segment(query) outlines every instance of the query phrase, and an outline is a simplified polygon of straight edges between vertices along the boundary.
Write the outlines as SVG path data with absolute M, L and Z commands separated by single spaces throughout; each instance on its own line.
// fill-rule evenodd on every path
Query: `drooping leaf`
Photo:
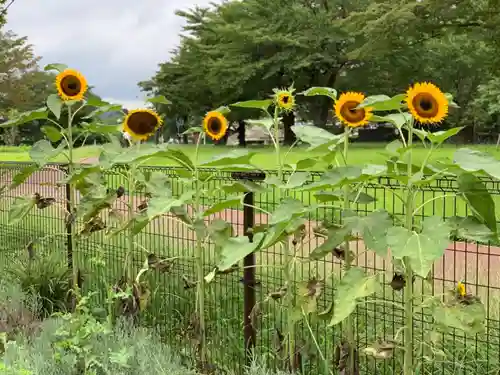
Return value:
M 365 98 L 363 102 L 357 108 L 363 108 L 370 107 L 374 111 L 385 111 L 398 110 L 402 108 L 402 103 L 407 95 L 404 94 L 399 94 L 392 97 L 392 98 L 386 95 L 376 95 Z
M 217 213 L 225 210 L 226 209 L 241 205 L 242 201 L 242 197 L 240 196 L 232 196 L 234 197 L 229 197 L 211 206 L 211 207 L 204 211 L 203 216 L 209 216 L 215 213 Z
M 251 119 L 245 120 L 248 125 L 253 125 L 263 127 L 269 130 L 273 127 L 274 123 L 274 119 L 270 117 L 265 117 L 257 120 Z
M 286 164 L 294 170 L 301 170 L 308 169 L 313 167 L 318 163 L 317 159 L 313 158 L 305 158 L 307 159 L 302 159 L 296 162 L 297 163 L 292 163 Z
M 392 225 L 392 221 L 387 211 L 383 210 L 378 210 L 370 213 L 365 216 L 357 216 L 353 211 L 346 212 L 344 220 L 345 226 L 351 230 L 361 232 L 366 248 L 374 251 L 379 255 L 383 257 L 387 256 L 388 247 L 387 240 L 387 231 Z
M 22 113 L 16 118 L 7 121 L 0 124 L 0 128 L 3 128 L 16 126 L 31 122 L 37 120 L 44 119 L 48 119 L 49 114 L 46 108 L 42 108 L 35 110 L 31 111 Z
M 459 133 L 465 127 L 454 127 L 456 128 L 452 128 L 445 131 L 439 131 L 431 133 L 427 133 L 427 138 L 432 142 L 436 144 L 440 144 L 447 140 L 449 138 Z
M 117 104 L 109 104 L 98 107 L 89 114 L 84 117 L 86 119 L 97 118 L 103 115 L 104 114 L 114 112 L 121 112 L 122 110 L 122 106 Z
M 266 187 L 253 181 L 245 180 L 237 181 L 228 184 L 223 185 L 219 188 L 226 193 L 230 194 L 245 193 L 247 192 L 262 193 L 266 191 Z
M 500 164 L 496 158 L 489 154 L 476 150 L 465 148 L 461 148 L 456 151 L 454 155 L 453 162 L 457 165 L 462 169 L 468 172 L 474 172 L 483 171 L 489 175 L 497 179 L 500 179 Z
M 395 114 L 391 114 L 384 116 L 380 117 L 385 121 L 390 122 L 394 124 L 398 129 L 401 129 L 403 125 L 404 125 L 409 122 L 412 116 L 408 113 L 393 113 Z
M 67 69 L 68 67 L 67 65 L 59 63 L 50 63 L 52 64 L 47 64 L 44 68 L 45 71 L 50 71 L 54 70 L 60 72 L 61 72 Z
M 31 165 L 22 169 L 12 178 L 12 182 L 10 186 L 11 190 L 23 184 L 32 174 L 41 169 L 36 165 Z
M 169 105 L 173 103 L 169 100 L 163 95 L 159 95 L 151 98 L 147 98 L 146 101 L 151 103 L 158 104 L 162 104 Z
M 450 93 L 445 93 L 445 97 L 447 98 L 449 107 L 454 108 L 460 108 L 457 103 L 456 104 L 453 100 L 453 95 Z
M 427 277 L 431 269 L 434 262 L 442 257 L 449 243 L 449 239 L 450 227 L 439 217 L 435 216 L 427 217 L 423 220 L 423 229 L 420 234 L 402 227 L 392 227 L 387 230 L 387 241 L 393 257 L 402 261 L 405 257 L 409 259 L 413 271 L 419 276 L 423 278 Z
M 53 126 L 49 125 L 41 126 L 41 130 L 47 137 L 51 142 L 58 142 L 62 137 L 60 130 Z
M 309 258 L 313 260 L 321 260 L 326 256 L 333 253 L 336 248 L 345 241 L 346 237 L 350 232 L 348 228 L 342 227 L 340 228 L 335 228 L 328 230 L 328 236 L 324 242 L 316 248 L 309 254 Z
M 49 109 L 59 121 L 63 104 L 63 103 L 58 94 L 52 94 L 50 95 L 49 95 L 46 102 L 47 106 Z
M 296 125 L 291 127 L 297 138 L 306 143 L 310 145 L 309 151 L 315 150 L 320 146 L 324 146 L 328 148 L 333 147 L 340 143 L 344 141 L 344 134 L 336 135 L 324 129 L 315 126 L 305 125 Z
M 16 197 L 12 203 L 9 209 L 8 214 L 8 224 L 11 225 L 15 224 L 19 222 L 35 207 L 36 203 L 36 199 L 33 197 Z
M 227 116 L 231 111 L 229 107 L 227 106 L 221 106 L 217 108 L 213 111 L 221 113 L 222 115 Z
M 258 109 L 266 111 L 273 102 L 270 98 L 269 100 L 253 100 L 238 102 L 230 105 L 230 107 L 252 108 Z
M 338 324 L 345 320 L 355 310 L 358 299 L 364 298 L 376 292 L 378 283 L 377 276 L 375 275 L 366 275 L 362 269 L 358 268 L 351 268 L 346 272 L 337 286 L 337 290 L 335 295 L 333 304 L 335 308 L 333 310 L 333 316 L 328 326 L 333 326 Z
M 324 203 L 325 202 L 334 202 L 338 201 L 343 200 L 344 196 L 344 191 L 340 190 L 335 190 L 333 191 L 320 191 L 314 194 L 315 198 L 320 202 Z M 350 192 L 348 197 L 351 202 L 358 204 L 369 204 L 375 202 L 376 200 L 375 198 L 363 192 Z
M 211 221 L 207 228 L 207 232 L 211 240 L 215 243 L 216 251 L 219 252 L 226 244 L 229 238 L 233 237 L 233 228 L 231 224 L 223 220 L 219 219 L 216 219 Z
M 217 155 L 210 159 L 200 163 L 200 166 L 205 167 L 216 167 L 223 166 L 238 165 L 249 164 L 251 159 L 257 152 L 248 150 L 240 149 L 236 149 L 224 154 Z
M 35 143 L 30 150 L 29 154 L 31 158 L 37 165 L 41 167 L 45 165 L 52 159 L 58 155 L 62 152 L 65 146 L 65 142 L 61 142 L 61 144 L 56 148 L 53 147 L 49 141 L 45 140 L 40 140 Z
M 221 260 L 217 267 L 219 271 L 225 271 L 232 267 L 236 263 L 240 262 L 242 260 L 248 255 L 258 250 L 264 237 L 264 233 L 257 233 L 254 237 L 252 242 L 250 242 L 248 237 L 244 236 L 234 237 L 228 239 L 225 245 L 221 250 L 220 257 L 221 255 Z
M 303 215 L 305 213 L 311 210 L 311 208 L 306 206 L 299 200 L 291 198 L 285 198 L 279 205 L 272 214 L 269 221 L 269 224 L 274 225 L 283 222 L 289 222 L 292 218 Z
M 464 173 L 459 175 L 457 180 L 458 184 L 458 189 L 463 199 L 465 200 L 476 217 L 489 228 L 492 232 L 497 233 L 497 223 L 496 218 L 495 203 L 488 191 L 484 183 L 476 176 L 470 173 Z
M 288 189 L 294 189 L 298 187 L 303 186 L 306 182 L 310 180 L 310 173 L 304 172 L 295 172 L 288 180 L 286 184 L 282 186 L 283 188 Z
M 193 190 L 182 193 L 178 198 L 174 197 L 162 196 L 154 197 L 149 201 L 148 206 L 147 212 L 149 219 L 152 219 L 159 216 L 169 213 L 173 207 L 181 206 L 187 202 L 191 200 L 195 193 Z
M 301 93 L 301 94 L 305 96 L 326 96 L 334 100 L 336 100 L 337 96 L 337 92 L 335 89 L 328 87 L 312 87 Z
M 457 301 L 451 302 L 453 303 L 439 304 L 433 310 L 433 315 L 435 322 L 445 328 L 459 329 L 467 334 L 474 335 L 485 332 L 486 313 L 484 305 L 482 303 L 478 302 L 471 304 L 464 304 Z
M 474 241 L 485 242 L 492 241 L 496 239 L 496 235 L 484 224 L 475 217 L 473 216 L 461 217 L 455 216 L 447 219 L 447 222 L 451 229 L 453 235 L 457 237 L 465 239 Z

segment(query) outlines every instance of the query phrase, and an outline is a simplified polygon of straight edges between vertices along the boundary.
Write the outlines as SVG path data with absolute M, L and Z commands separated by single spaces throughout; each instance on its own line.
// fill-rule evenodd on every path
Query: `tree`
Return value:
M 13 109 L 21 112 L 39 108 L 43 105 L 47 95 L 55 92 L 54 81 L 54 75 L 39 70 L 38 65 L 40 58 L 34 54 L 32 45 L 28 43 L 26 37 L 19 37 L 15 34 L 9 31 L 5 32 L 0 30 L 0 115 L 6 117 L 9 111 Z M 20 137 L 25 141 L 31 142 L 41 136 L 39 128 L 36 124 L 29 124 L 20 128 Z
M 169 98 L 179 105 L 175 110 L 187 113 L 199 113 L 234 101 L 265 97 L 276 87 L 286 87 L 293 82 L 298 92 L 312 86 L 336 87 L 341 90 L 355 89 L 366 92 L 385 91 L 389 94 L 406 88 L 410 82 L 421 79 L 436 80 L 444 89 L 452 91 L 460 101 L 468 102 L 492 65 L 488 56 L 498 41 L 499 31 L 494 27 L 500 22 L 496 5 L 500 0 L 465 0 L 451 6 L 446 2 L 435 0 L 423 2 L 405 1 L 396 4 L 390 0 L 359 0 L 355 1 L 335 0 L 247 0 L 226 2 L 212 8 L 196 8 L 191 11 L 177 13 L 188 23 L 184 30 L 190 34 L 182 39 L 171 61 L 161 65 L 160 70 L 150 83 L 156 91 L 170 94 Z M 331 111 L 331 101 L 313 99 L 284 120 L 286 142 L 293 142 L 290 130 L 295 115 L 312 120 L 318 125 L 325 125 Z M 466 118 L 466 111 L 458 111 L 458 122 Z

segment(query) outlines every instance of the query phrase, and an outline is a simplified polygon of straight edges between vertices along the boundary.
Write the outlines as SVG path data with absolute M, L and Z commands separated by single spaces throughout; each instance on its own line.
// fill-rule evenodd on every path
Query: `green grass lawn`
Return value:
M 383 163 L 386 157 L 383 153 L 385 144 L 361 143 L 354 143 L 350 146 L 349 163 L 353 164 L 378 163 Z M 273 169 L 277 166 L 273 148 L 269 147 L 252 147 L 251 149 L 257 153 L 251 161 L 256 165 L 264 169 Z M 29 151 L 29 147 L 9 147 L 5 146 L 0 148 L 0 161 L 30 161 Z M 233 148 L 231 147 L 208 145 L 201 145 L 199 156 L 200 160 L 205 160 L 219 154 L 224 153 Z M 75 153 L 75 157 L 80 160 L 86 158 L 98 156 L 103 147 L 95 146 L 87 146 L 76 149 Z M 294 149 L 289 153 L 286 161 L 292 163 L 302 159 L 315 156 L 309 152 L 306 147 L 300 147 Z M 463 146 L 450 145 L 445 145 L 433 153 L 432 159 L 448 158 L 452 158 L 454 153 L 457 148 Z M 500 160 L 500 150 L 492 145 L 473 145 L 469 146 L 464 146 L 491 153 Z M 414 159 L 416 163 L 423 161 L 427 154 L 428 150 L 423 147 L 416 147 L 414 154 Z M 189 155 L 194 157 L 195 145 L 173 145 L 172 147 L 179 148 Z M 170 160 L 156 158 L 150 160 L 149 164 L 157 166 L 166 165 L 175 165 Z M 53 160 L 63 162 L 65 157 L 60 156 Z M 287 152 L 287 148 L 283 148 L 283 153 Z

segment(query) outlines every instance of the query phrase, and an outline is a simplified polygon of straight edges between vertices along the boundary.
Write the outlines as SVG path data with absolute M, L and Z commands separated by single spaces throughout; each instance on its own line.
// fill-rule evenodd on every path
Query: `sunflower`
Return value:
M 466 295 L 466 289 L 464 283 L 458 281 L 456 289 L 460 297 L 465 297 Z
M 149 109 L 137 109 L 129 111 L 123 123 L 123 132 L 127 133 L 133 138 L 137 140 L 146 140 L 149 136 L 154 134 L 161 125 L 162 121 L 157 113 Z
M 447 116 L 449 104 L 445 95 L 438 87 L 431 83 L 423 82 L 425 83 L 417 83 L 408 89 L 407 94 L 406 102 L 411 113 L 416 120 L 422 124 L 439 123 Z
M 211 111 L 206 114 L 203 120 L 203 128 L 206 134 L 214 140 L 220 140 L 224 136 L 227 131 L 228 127 L 228 122 L 224 115 L 220 112 L 216 111 Z
M 292 110 L 295 104 L 295 99 L 293 95 L 292 91 L 282 90 L 276 92 L 275 97 L 275 101 L 278 107 L 284 111 L 288 111 Z
M 71 69 L 66 69 L 58 74 L 56 77 L 56 86 L 58 93 L 62 100 L 66 101 L 75 100 L 77 101 L 82 100 L 85 93 L 88 87 L 87 82 L 84 76 L 79 72 L 75 70 Z
M 361 93 L 352 92 L 348 92 L 342 94 L 335 103 L 334 110 L 338 119 L 346 125 L 350 127 L 359 127 L 368 124 L 369 120 L 372 116 L 372 109 L 369 107 L 361 108 L 357 109 L 356 107 L 364 101 L 365 95 Z

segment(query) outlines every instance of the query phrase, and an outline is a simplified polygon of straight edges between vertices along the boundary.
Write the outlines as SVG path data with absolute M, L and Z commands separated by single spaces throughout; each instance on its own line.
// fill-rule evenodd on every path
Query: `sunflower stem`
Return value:
M 405 318 L 404 337 L 404 348 L 405 352 L 404 357 L 404 375 L 414 375 L 413 368 L 413 272 L 408 258 L 404 258 L 405 274 L 404 301 Z M 414 195 L 410 180 L 412 176 L 412 153 L 413 123 L 413 119 L 409 122 L 408 131 L 408 137 L 407 144 L 408 148 L 407 173 L 408 182 L 405 206 L 406 222 L 406 228 L 411 232 L 413 228 Z
M 284 274 L 285 283 L 287 290 L 285 302 L 286 306 L 286 316 L 288 336 L 288 358 L 291 372 L 295 370 L 295 326 L 293 310 L 294 310 L 295 290 L 293 282 L 292 268 L 294 261 L 294 254 L 291 250 L 288 238 L 283 243 L 284 252 L 286 258 L 283 270 Z M 279 107 L 277 104 L 275 107 L 273 120 L 274 124 L 274 133 L 275 143 L 276 159 L 278 174 L 278 180 L 282 183 L 284 178 L 282 161 L 281 156 L 280 138 L 279 119 Z M 286 189 L 279 188 L 279 197 L 288 195 Z
M 354 323 L 353 316 L 351 313 L 346 319 L 345 334 L 348 344 L 349 352 L 348 373 L 354 374 L 355 365 L 355 354 Z M 348 233 L 345 238 L 344 243 L 344 252 L 345 256 L 344 263 L 344 269 L 346 272 L 350 270 L 352 266 L 352 260 L 350 252 L 350 241 L 351 233 Z M 348 155 L 350 128 L 346 124 L 344 134 L 343 157 L 345 165 L 348 166 Z M 344 185 L 343 206 L 343 213 L 350 209 L 350 200 L 351 188 L 349 184 Z
M 204 255 L 202 239 L 199 232 L 195 230 L 196 240 L 196 262 L 197 284 L 197 289 L 196 296 L 197 301 L 196 305 L 199 319 L 199 340 L 200 338 L 199 347 L 200 363 L 203 369 L 206 363 L 206 348 L 205 325 L 205 320 L 204 311 L 205 307 L 204 284 Z M 199 183 L 199 171 L 198 162 L 200 141 L 203 135 L 199 133 L 196 146 L 195 155 L 195 161 L 194 165 L 195 169 L 195 178 L 194 180 L 195 196 L 194 207 L 195 213 L 199 218 L 200 213 L 201 187 Z
M 133 263 L 134 241 L 134 237 L 133 228 L 129 228 L 127 235 L 127 245 L 128 253 L 126 257 L 126 269 L 125 271 L 127 280 L 133 280 Z M 129 222 L 132 218 L 134 213 L 134 186 L 135 166 L 133 163 L 128 172 L 127 180 L 128 180 L 128 218 Z
M 70 225 L 70 243 L 72 252 L 68 256 L 68 264 L 72 271 L 73 286 L 73 299 L 74 297 L 73 305 L 75 308 L 80 298 L 80 292 L 78 282 L 78 271 L 74 264 L 74 252 L 76 249 L 76 233 L 75 226 L 72 222 Z M 68 153 L 68 175 L 72 176 L 75 169 L 73 137 L 72 124 L 73 118 L 71 105 L 67 104 L 68 112 L 68 127 L 67 131 Z M 69 213 L 71 222 L 76 220 L 71 216 L 75 215 L 76 201 L 75 191 L 76 187 L 74 182 L 70 182 L 69 191 L 69 205 L 70 211 Z

